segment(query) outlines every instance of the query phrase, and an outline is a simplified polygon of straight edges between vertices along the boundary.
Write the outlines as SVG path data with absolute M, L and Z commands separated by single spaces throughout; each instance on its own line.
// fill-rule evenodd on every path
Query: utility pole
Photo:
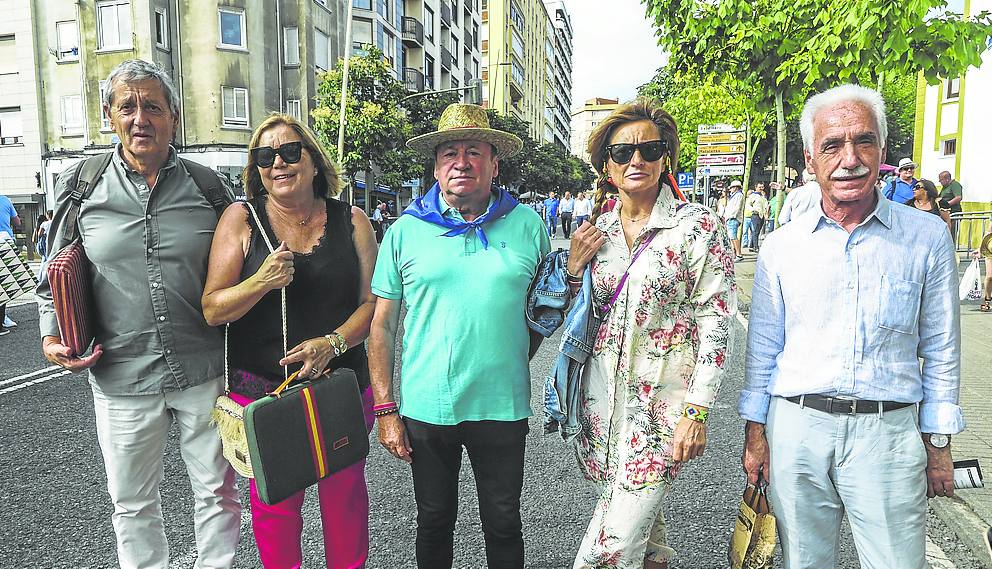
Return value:
M 352 50 L 352 40 L 353 2 L 349 0 L 348 4 L 345 39 L 345 47 L 341 99 L 339 114 L 339 125 L 337 151 L 337 165 L 343 176 L 344 137 L 345 117 L 348 91 L 350 59 Z M 345 189 L 343 200 L 348 203 L 352 203 L 353 199 L 352 190 L 353 180 L 348 180 Z

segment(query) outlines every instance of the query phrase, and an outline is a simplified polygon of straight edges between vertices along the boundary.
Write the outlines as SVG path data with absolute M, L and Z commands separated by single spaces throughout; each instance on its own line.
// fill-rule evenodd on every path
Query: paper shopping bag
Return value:
M 728 554 L 731 569 L 772 569 L 776 540 L 776 520 L 771 512 L 766 493 L 767 485 L 759 482 L 759 486 L 747 485 L 741 501 L 734 531 L 732 536 Z

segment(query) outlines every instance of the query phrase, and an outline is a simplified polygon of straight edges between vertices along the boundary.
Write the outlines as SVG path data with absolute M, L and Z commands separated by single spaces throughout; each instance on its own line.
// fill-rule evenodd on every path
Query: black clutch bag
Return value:
M 293 385 L 280 392 L 258 399 L 244 409 L 244 422 L 251 464 L 259 497 L 266 504 L 275 504 L 326 477 L 366 458 L 369 451 L 368 429 L 365 422 L 364 410 L 355 372 L 349 369 L 338 369 L 329 376 Z

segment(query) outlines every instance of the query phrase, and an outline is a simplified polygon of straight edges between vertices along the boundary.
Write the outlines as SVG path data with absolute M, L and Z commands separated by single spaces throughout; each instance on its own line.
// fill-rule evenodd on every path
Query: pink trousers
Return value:
M 365 566 L 369 549 L 369 532 L 368 528 L 369 500 L 364 472 L 365 460 L 317 482 L 317 490 L 319 499 L 327 569 L 359 569 Z M 302 491 L 272 506 L 260 501 L 253 478 L 250 482 L 250 504 L 254 536 L 263 566 L 267 569 L 299 569 L 302 563 L 301 539 L 303 526 L 302 508 L 306 491 Z M 370 432 L 374 420 L 371 387 L 362 394 L 366 423 Z M 232 393 L 231 398 L 240 404 L 247 405 L 252 399 Z

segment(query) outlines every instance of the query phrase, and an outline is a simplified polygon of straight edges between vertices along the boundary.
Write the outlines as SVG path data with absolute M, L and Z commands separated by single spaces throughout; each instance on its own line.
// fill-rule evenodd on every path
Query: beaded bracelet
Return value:
M 329 334 L 324 335 L 324 338 L 328 340 L 334 352 L 334 357 L 337 357 L 343 354 L 347 351 L 348 347 L 347 343 L 343 336 L 338 332 L 336 331 Z
M 388 409 L 380 411 L 374 411 L 374 415 L 377 417 L 382 417 L 397 413 L 398 413 L 398 408 L 391 408 L 393 409 Z
M 684 408 L 683 416 L 697 422 L 705 424 L 708 418 L 709 410 L 690 404 Z

